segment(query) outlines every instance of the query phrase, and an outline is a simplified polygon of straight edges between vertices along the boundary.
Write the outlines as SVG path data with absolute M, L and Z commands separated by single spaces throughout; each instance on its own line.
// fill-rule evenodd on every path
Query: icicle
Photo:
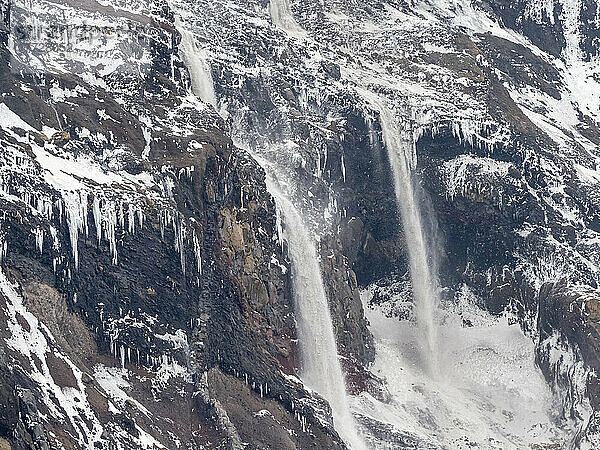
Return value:
M 71 192 L 63 194 L 64 203 L 67 215 L 67 221 L 72 249 L 72 252 L 75 263 L 75 269 L 78 270 L 78 241 L 79 233 L 83 231 L 87 234 L 87 193 L 82 191 L 76 193 Z
M 46 198 L 38 197 L 37 199 L 37 203 L 36 210 L 47 219 L 50 220 L 52 217 L 52 203 L 48 200 Z
M 160 218 L 159 223 L 160 221 L 160 228 L 161 238 L 164 242 L 165 229 L 165 225 L 166 217 L 165 218 L 166 211 L 160 213 Z
M 180 261 L 182 273 L 185 274 L 186 265 L 185 256 L 185 227 L 182 219 L 179 219 L 179 223 L 176 222 L 175 215 L 173 218 L 173 222 L 175 238 L 175 243 L 174 241 L 176 251 L 178 251 L 180 255 Z
M 198 238 L 196 234 L 196 231 L 194 229 L 193 235 L 193 239 L 194 251 L 196 259 L 197 265 L 197 270 L 198 274 L 202 274 L 202 257 L 201 252 L 202 250 L 201 245 Z
M 112 257 L 112 262 L 115 266 L 118 261 L 118 257 L 116 239 L 116 235 L 117 213 L 116 208 L 114 202 L 110 201 L 105 201 L 102 210 L 102 221 L 105 226 L 104 226 L 106 237 L 109 242 L 109 246 Z
M 125 217 L 123 203 L 119 201 L 119 206 L 117 211 L 117 215 L 118 223 L 120 228 L 123 229 L 125 228 Z
M 96 229 L 98 245 L 100 245 L 101 240 L 102 236 L 102 223 L 101 208 L 99 196 L 95 195 L 93 201 L 93 214 L 95 227 Z
M 135 212 L 132 204 L 128 204 L 128 230 L 130 234 L 134 234 L 135 232 Z
M 344 160 L 344 156 L 342 153 L 341 158 L 341 167 L 343 178 L 344 184 L 346 181 L 346 170 Z
M 139 228 L 141 229 L 143 228 L 144 220 L 144 214 L 142 209 L 141 208 L 137 210 L 138 221 L 139 223 Z
M 34 232 L 35 234 L 36 246 L 40 254 L 44 253 L 43 252 L 44 231 L 40 227 L 36 228 Z
M 64 211 L 64 206 L 63 201 L 62 201 L 59 199 L 57 199 L 55 203 L 59 211 L 59 224 L 63 225 L 62 224 L 63 217 Z
M 4 261 L 6 257 L 7 251 L 7 242 L 5 241 L 3 236 L 0 236 L 0 263 L 1 265 Z

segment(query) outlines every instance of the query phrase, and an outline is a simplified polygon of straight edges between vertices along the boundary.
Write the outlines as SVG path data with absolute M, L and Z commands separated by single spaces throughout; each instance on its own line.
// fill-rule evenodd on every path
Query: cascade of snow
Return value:
M 205 102 L 217 108 L 217 100 L 210 66 L 197 46 L 193 35 L 181 25 L 180 19 L 176 19 L 176 26 L 181 34 L 180 50 L 183 61 L 189 72 L 192 90 L 195 95 Z
M 284 225 L 283 236 L 288 245 L 288 250 L 292 265 L 292 279 L 294 295 L 298 337 L 302 361 L 302 371 L 301 378 L 306 385 L 317 392 L 329 402 L 332 408 L 335 427 L 348 446 L 354 449 L 363 449 L 364 445 L 356 432 L 356 426 L 349 409 L 344 379 L 338 357 L 337 347 L 327 298 L 321 273 L 315 242 L 296 208 L 281 191 L 271 177 L 267 174 L 267 188 L 275 199 L 279 215 Z
M 413 171 L 416 166 L 416 150 L 412 131 L 409 126 L 401 126 L 390 110 L 380 103 L 379 108 L 383 140 L 386 147 L 393 177 L 396 199 L 400 214 L 408 250 L 409 263 L 415 306 L 415 317 L 421 334 L 422 346 L 422 357 L 425 370 L 432 376 L 436 375 L 437 369 L 437 340 L 434 316 L 438 304 L 437 291 L 437 278 L 431 270 L 433 262 L 424 231 L 422 215 L 415 186 L 413 182 Z
M 582 0 L 558 0 L 562 10 L 561 17 L 563 33 L 565 38 L 565 48 L 564 53 L 567 63 L 572 64 L 576 64 L 583 59 L 583 53 L 580 46 L 581 38 L 581 33 L 580 29 L 581 23 L 580 16 L 582 5 Z
M 281 29 L 289 34 L 298 35 L 302 34 L 304 31 L 296 21 L 293 16 L 290 5 L 288 0 L 270 0 L 269 5 L 269 14 L 274 24 Z

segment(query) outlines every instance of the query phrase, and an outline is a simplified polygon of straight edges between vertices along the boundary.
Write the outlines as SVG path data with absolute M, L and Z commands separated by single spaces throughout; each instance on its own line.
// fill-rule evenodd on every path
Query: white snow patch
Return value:
M 407 433 L 416 439 L 422 448 L 439 447 L 461 448 L 467 444 L 489 448 L 525 448 L 530 446 L 565 442 L 567 436 L 554 424 L 553 397 L 534 359 L 533 343 L 521 331 L 518 325 L 509 325 L 505 318 L 495 318 L 480 310 L 467 297 L 460 302 L 456 310 L 447 312 L 440 328 L 441 365 L 444 369 L 444 378 L 432 380 L 423 373 L 417 350 L 418 333 L 411 322 L 386 317 L 378 310 L 367 306 L 371 293 L 367 290 L 361 294 L 375 340 L 376 358 L 372 370 L 374 374 L 385 379 L 393 400 L 388 404 L 381 403 L 365 393 L 353 399 L 353 412 L 389 425 L 398 432 Z M 463 327 L 463 318 L 469 318 L 473 326 Z M 378 448 L 376 437 L 371 443 L 374 448 Z
M 36 130 L 24 121 L 19 116 L 9 109 L 7 105 L 3 103 L 0 103 L 0 127 L 6 129 L 15 128 L 19 128 L 26 131 L 31 131 L 36 132 Z

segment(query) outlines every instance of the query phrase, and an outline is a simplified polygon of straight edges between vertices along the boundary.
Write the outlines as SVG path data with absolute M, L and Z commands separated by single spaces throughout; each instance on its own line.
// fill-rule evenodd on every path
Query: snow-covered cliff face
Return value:
M 300 384 L 290 263 L 278 216 L 257 159 L 273 168 L 283 193 L 315 237 L 339 352 L 360 429 L 368 446 L 493 444 L 499 447 L 572 443 L 595 448 L 600 412 L 597 312 L 600 299 L 600 117 L 599 4 L 595 1 L 380 1 L 316 0 L 149 1 L 16 0 L 2 4 L 0 55 L 0 218 L 0 343 L 0 444 L 14 447 L 137 448 L 169 447 L 342 448 L 327 403 Z M 454 391 L 434 380 L 419 385 L 418 395 L 400 395 L 423 376 L 409 368 L 406 379 L 391 375 L 384 359 L 394 362 L 406 334 L 393 334 L 380 313 L 385 310 L 403 331 L 414 320 L 406 242 L 414 237 L 402 233 L 382 126 L 382 107 L 414 145 L 424 231 L 439 255 L 442 337 L 458 342 L 443 360 L 461 380 L 460 359 L 478 369 L 502 367 L 501 380 L 479 397 Z M 507 413 L 486 415 L 457 426 L 458 409 L 438 418 L 430 402 L 452 405 L 460 397 L 465 411 L 484 411 L 484 403 Z M 535 440 L 513 428 L 516 422 L 541 424 Z M 470 392 L 493 384 L 475 369 Z M 519 324 L 531 341 L 520 339 L 502 320 Z M 530 416 L 518 415 L 536 396 L 543 399 Z M 359 295 L 361 288 L 376 341 L 375 348 Z M 487 348 L 500 357 L 484 358 L 470 346 Z M 562 405 L 556 418 L 543 409 L 554 401 Z M 375 358 L 373 373 L 388 377 L 387 385 L 366 369 Z M 506 405 L 494 402 L 522 388 Z M 552 391 L 539 387 L 542 371 Z
M 163 448 L 228 446 L 235 449 L 257 427 L 271 427 L 256 438 L 289 446 L 340 446 L 323 401 L 307 392 L 293 377 L 297 356 L 288 264 L 278 242 L 274 204 L 265 189 L 263 172 L 245 152 L 234 148 L 220 116 L 197 96 L 180 53 L 181 34 L 174 28 L 176 20 L 166 4 L 140 5 L 137 11 L 91 2 L 13 2 L 3 10 L 1 134 L 2 362 L 1 438 L 15 448 Z M 271 413 L 252 415 L 267 408 Z

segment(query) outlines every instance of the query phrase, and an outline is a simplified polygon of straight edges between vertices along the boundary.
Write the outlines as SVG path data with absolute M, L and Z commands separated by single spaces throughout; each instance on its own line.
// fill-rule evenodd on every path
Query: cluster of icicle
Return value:
M 124 368 L 126 364 L 133 364 L 150 368 L 155 369 L 165 365 L 170 365 L 177 362 L 173 356 L 167 353 L 157 354 L 152 354 L 150 351 L 146 352 L 142 351 L 138 348 L 132 348 L 119 340 L 119 329 L 113 321 L 108 332 L 110 347 L 110 352 L 113 357 L 121 362 L 121 367 Z
M 449 128 L 453 136 L 461 145 L 465 145 L 485 152 L 489 155 L 493 154 L 496 149 L 504 146 L 509 142 L 510 132 L 506 129 L 499 127 L 497 123 L 490 119 L 484 119 L 478 120 L 463 118 L 454 118 L 450 120 L 431 123 L 420 124 L 420 119 L 416 117 L 416 123 L 413 129 L 414 136 L 413 137 L 414 142 L 418 142 L 423 135 L 428 134 L 434 139 L 444 131 Z
M 17 191 L 11 190 L 8 184 L 3 182 L 0 186 L 0 191 L 5 194 L 16 197 L 25 204 L 39 217 L 51 224 L 47 230 L 39 226 L 31 230 L 39 254 L 43 253 L 46 240 L 51 242 L 57 255 L 53 261 L 54 271 L 64 261 L 64 257 L 59 255 L 60 245 L 57 230 L 54 225 L 61 227 L 65 221 L 68 229 L 75 271 L 79 269 L 79 238 L 82 234 L 88 237 L 90 230 L 89 208 L 91 203 L 93 220 L 99 246 L 103 240 L 108 242 L 113 264 L 118 264 L 118 231 L 134 234 L 143 228 L 145 219 L 143 198 L 119 199 L 109 198 L 103 191 L 91 192 L 84 190 L 61 192 L 62 196 L 58 198 L 23 190 Z M 193 227 L 176 211 L 168 206 L 164 206 L 160 212 L 161 235 L 164 241 L 166 228 L 174 232 L 174 246 L 180 257 L 182 273 L 186 274 L 186 261 L 185 254 L 187 246 L 191 245 L 195 258 L 195 269 L 199 277 L 202 271 L 201 238 Z M 4 259 L 9 246 L 4 238 L 0 238 L 0 262 Z M 70 268 L 66 278 L 71 279 Z
M 182 273 L 186 274 L 186 256 L 185 252 L 187 243 L 191 240 L 196 262 L 195 268 L 198 275 L 202 274 L 202 266 L 201 241 L 194 227 L 188 227 L 185 219 L 176 211 L 168 209 L 163 209 L 160 215 L 160 224 L 161 236 L 164 241 L 165 237 L 165 230 L 170 228 L 174 235 L 174 246 L 180 257 L 180 262 Z M 191 217 L 189 220 L 194 221 Z
M 489 158 L 479 157 L 472 155 L 461 155 L 447 162 L 442 165 L 442 172 L 446 190 L 445 195 L 448 200 L 453 200 L 459 197 L 465 197 L 474 196 L 496 206 L 501 211 L 513 201 L 511 195 L 505 193 L 503 185 L 504 179 L 508 184 L 512 180 L 507 177 L 511 163 L 500 161 Z
M 108 23 L 104 21 L 92 22 L 85 21 L 81 22 L 63 21 L 64 17 L 57 15 L 52 18 L 56 20 L 41 21 L 39 14 L 30 14 L 31 6 L 30 1 L 14 0 L 13 5 L 12 21 L 29 30 L 26 40 L 19 39 L 23 42 L 43 47 L 49 41 L 60 46 L 62 51 L 69 52 L 75 52 L 80 55 L 92 55 L 98 58 L 109 57 L 117 54 L 118 44 L 123 41 L 134 42 L 147 48 L 148 32 L 131 20 Z M 53 13 L 48 9 L 49 14 Z

